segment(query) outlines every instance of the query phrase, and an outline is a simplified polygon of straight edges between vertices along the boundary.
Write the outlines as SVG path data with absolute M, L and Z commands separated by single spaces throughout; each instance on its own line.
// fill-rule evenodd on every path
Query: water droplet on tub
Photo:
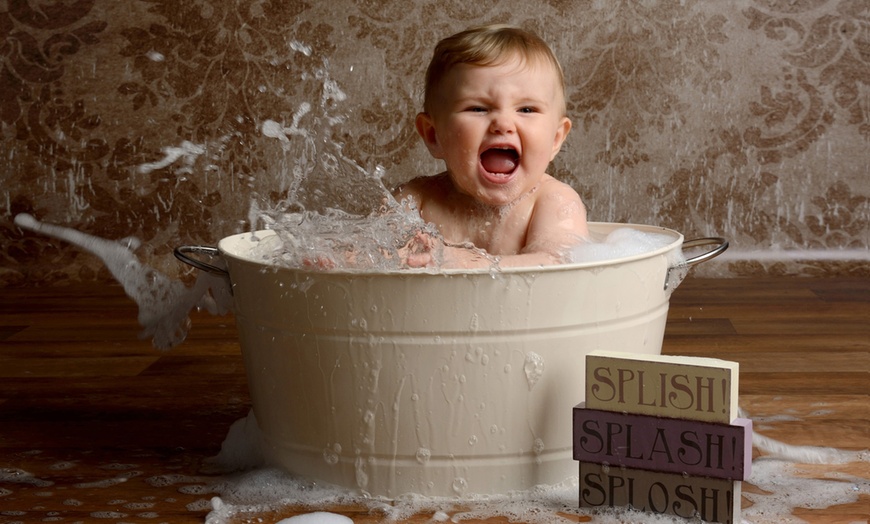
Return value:
M 470 327 L 471 332 L 476 332 L 479 328 L 479 318 L 477 313 L 474 313 L 471 318 Z
M 423 464 L 427 464 L 431 456 L 431 450 L 422 447 L 417 449 L 416 455 L 416 459 L 418 463 Z
M 364 463 L 362 457 L 357 457 L 355 464 L 355 475 L 357 486 L 363 489 L 367 488 L 368 480 L 368 476 L 365 470 Z
M 473 446 L 478 442 L 478 438 L 476 435 L 472 435 L 469 439 L 469 446 Z
M 544 370 L 544 363 L 543 358 L 538 354 L 530 351 L 526 356 L 524 367 L 524 371 L 529 385 L 529 390 L 531 391 L 542 375 Z
M 325 462 L 329 465 L 334 465 L 338 463 L 339 457 L 337 453 L 331 449 L 327 448 L 323 450 L 323 457 Z
M 536 438 L 533 445 L 533 452 L 535 455 L 539 455 L 544 451 L 545 447 L 543 440 L 539 438 Z
M 459 495 L 461 495 L 468 489 L 468 485 L 466 479 L 458 477 L 453 480 L 452 487 L 453 491 Z

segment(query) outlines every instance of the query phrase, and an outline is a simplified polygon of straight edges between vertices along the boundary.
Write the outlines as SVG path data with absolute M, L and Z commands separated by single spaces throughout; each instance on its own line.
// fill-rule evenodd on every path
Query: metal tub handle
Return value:
M 717 245 L 714 249 L 686 260 L 686 264 L 688 268 L 716 257 L 725 251 L 729 247 L 729 243 L 724 237 L 707 237 L 684 241 L 682 245 L 683 249 L 709 245 Z
M 712 259 L 724 252 L 729 247 L 729 242 L 722 237 L 707 237 L 684 241 L 681 247 L 684 249 L 711 245 L 715 245 L 716 247 L 702 254 L 686 259 L 685 265 L 681 264 L 675 267 L 669 267 L 666 273 L 664 285 L 664 290 L 667 291 L 671 285 L 671 275 L 672 271 L 682 268 L 688 269 L 699 263 Z
M 204 246 L 182 246 L 174 248 L 174 256 L 179 260 L 197 269 L 216 275 L 228 278 L 229 274 L 227 270 L 210 263 L 199 260 L 190 256 L 191 254 L 204 255 L 212 257 L 219 257 L 220 253 L 218 249 L 214 247 Z

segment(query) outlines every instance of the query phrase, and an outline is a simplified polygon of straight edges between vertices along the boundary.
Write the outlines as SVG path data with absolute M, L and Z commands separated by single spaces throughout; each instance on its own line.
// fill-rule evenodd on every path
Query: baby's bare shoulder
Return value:
M 581 199 L 578 193 L 569 185 L 556 179 L 549 175 L 545 175 L 538 188 L 536 201 L 540 203 L 542 202 L 559 201 L 563 202 L 568 201 L 573 201 L 580 202 Z
M 529 238 L 544 238 L 551 242 L 561 242 L 560 238 L 565 235 L 571 238 L 588 235 L 586 209 L 578 193 L 569 185 L 548 176 L 539 187 L 538 195 L 534 204 L 534 210 L 529 228 Z
M 445 191 L 445 174 L 417 177 L 398 186 L 393 192 L 394 196 L 398 199 L 411 198 L 419 205 L 425 201 L 436 200 L 440 198 Z

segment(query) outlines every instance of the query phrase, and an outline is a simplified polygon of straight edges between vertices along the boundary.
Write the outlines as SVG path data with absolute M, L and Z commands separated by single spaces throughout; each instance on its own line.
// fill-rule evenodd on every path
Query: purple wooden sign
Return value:
M 574 460 L 653 471 L 736 480 L 746 480 L 751 472 L 752 446 L 752 420 L 737 417 L 731 425 L 588 409 L 581 404 L 574 408 L 573 442 Z

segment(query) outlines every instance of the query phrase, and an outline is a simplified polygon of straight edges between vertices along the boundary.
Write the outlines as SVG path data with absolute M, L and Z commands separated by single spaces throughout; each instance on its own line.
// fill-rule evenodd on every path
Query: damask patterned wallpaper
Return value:
M 317 0 L 6 0 L 0 3 L 2 66 L 0 73 L 2 187 L 0 191 L 0 285 L 49 284 L 110 279 L 100 260 L 76 247 L 19 229 L 11 220 L 19 212 L 107 239 L 138 238 L 140 260 L 172 276 L 185 271 L 170 253 L 181 244 L 215 245 L 220 238 L 247 229 L 252 199 L 267 205 L 298 189 L 291 174 L 298 158 L 313 151 L 289 147 L 295 130 L 334 117 L 313 142 L 334 153 L 342 180 L 369 171 L 367 182 L 330 189 L 313 183 L 303 191 L 318 203 L 356 205 L 377 176 L 391 185 L 421 173 L 439 171 L 415 135 L 412 119 L 421 106 L 422 76 L 435 42 L 470 25 L 499 21 L 534 29 L 551 43 L 566 70 L 572 133 L 551 171 L 581 192 L 593 221 L 654 224 L 676 229 L 689 238 L 720 234 L 732 242 L 728 255 L 695 270 L 718 275 L 782 274 L 870 276 L 870 4 L 865 0 L 569 0 L 481 0 L 475 1 Z M 267 132 L 270 124 L 290 133 L 281 141 Z

